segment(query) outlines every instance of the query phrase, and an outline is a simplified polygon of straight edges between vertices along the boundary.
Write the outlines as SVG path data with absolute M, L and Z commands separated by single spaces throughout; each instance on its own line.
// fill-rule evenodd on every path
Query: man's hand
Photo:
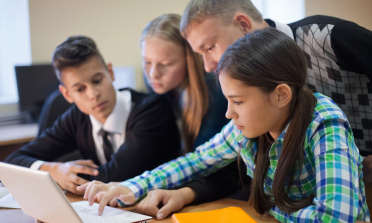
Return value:
M 186 187 L 176 190 L 165 190 L 157 189 L 149 192 L 147 196 L 137 205 L 137 210 L 144 214 L 154 216 L 159 220 L 161 220 L 168 216 L 171 213 L 179 210 L 186 205 L 192 202 L 195 198 L 196 194 L 191 188 Z M 159 210 L 159 206 L 163 205 Z
M 84 191 L 80 191 L 76 189 L 77 186 L 90 182 L 76 175 L 80 173 L 96 176 L 100 173 L 94 168 L 98 168 L 98 166 L 94 164 L 93 160 L 75 160 L 77 161 L 72 161 L 64 163 L 50 162 L 45 162 L 40 168 L 40 170 L 46 171 L 50 173 L 54 180 L 59 184 L 62 189 L 65 189 L 75 194 L 81 195 L 84 194 Z

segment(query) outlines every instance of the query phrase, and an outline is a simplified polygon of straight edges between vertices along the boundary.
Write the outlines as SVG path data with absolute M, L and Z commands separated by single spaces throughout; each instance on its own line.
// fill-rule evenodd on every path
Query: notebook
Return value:
M 0 179 L 20 206 L 24 213 L 38 220 L 37 222 L 70 223 L 135 223 L 151 221 L 152 217 L 106 206 L 102 216 L 98 216 L 98 204 L 94 204 L 93 206 L 89 206 L 87 201 L 83 201 L 72 203 L 69 202 L 65 195 L 48 172 L 30 169 L 0 162 Z
M 229 207 L 225 208 L 211 211 L 200 212 L 188 213 L 179 213 L 173 214 L 172 219 L 173 223 L 207 223 L 205 222 L 222 223 L 231 222 L 238 223 L 242 222 L 247 223 L 255 223 L 256 221 L 243 211 L 241 208 L 237 207 Z

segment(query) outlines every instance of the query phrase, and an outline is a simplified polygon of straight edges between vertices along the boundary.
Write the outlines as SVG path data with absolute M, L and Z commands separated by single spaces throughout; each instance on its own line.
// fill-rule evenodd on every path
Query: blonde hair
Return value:
M 203 61 L 200 55 L 193 52 L 192 49 L 186 40 L 180 35 L 179 27 L 181 16 L 176 14 L 164 14 L 151 21 L 145 28 L 142 33 L 141 42 L 150 37 L 157 37 L 167 41 L 171 41 L 184 48 L 187 65 L 187 77 L 181 90 L 182 92 L 182 134 L 185 145 L 185 151 L 189 152 L 193 150 L 193 145 L 199 133 L 201 125 L 202 119 L 206 113 L 208 108 L 208 92 L 203 65 Z
M 197 25 L 201 23 L 208 17 L 221 18 L 223 22 L 227 25 L 232 23 L 234 14 L 239 11 L 245 13 L 249 16 L 255 21 L 260 22 L 263 20 L 262 15 L 250 0 L 191 0 L 188 4 L 181 19 L 180 26 L 180 30 L 184 38 L 187 38 L 188 33 L 190 29 L 193 25 Z

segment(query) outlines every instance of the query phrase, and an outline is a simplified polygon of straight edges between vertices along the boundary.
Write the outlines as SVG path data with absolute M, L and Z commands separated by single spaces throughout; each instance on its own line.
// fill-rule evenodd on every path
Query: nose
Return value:
M 217 63 L 214 59 L 207 55 L 205 55 L 203 56 L 204 64 L 205 71 L 209 73 L 216 70 L 218 62 L 217 60 Z
M 236 119 L 238 118 L 237 113 L 232 110 L 234 109 L 231 109 L 230 104 L 229 102 L 228 105 L 229 103 L 228 108 L 225 114 L 225 115 L 227 119 Z
M 98 98 L 99 98 L 100 94 L 100 91 L 94 86 L 90 85 L 88 88 L 88 96 L 90 100 L 94 100 Z
M 161 75 L 159 70 L 158 67 L 154 65 L 155 66 L 152 66 L 149 73 L 148 74 L 151 79 L 156 79 L 160 77 Z

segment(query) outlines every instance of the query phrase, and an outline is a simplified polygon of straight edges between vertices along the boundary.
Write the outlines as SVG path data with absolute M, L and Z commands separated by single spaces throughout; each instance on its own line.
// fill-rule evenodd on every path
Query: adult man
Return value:
M 67 39 L 57 47 L 53 54 L 52 62 L 61 84 L 58 89 L 69 103 L 76 103 L 58 119 L 51 128 L 45 130 L 39 137 L 7 157 L 5 162 L 41 170 L 48 171 L 61 187 L 77 194 L 83 194 L 75 187 L 92 180 L 99 180 L 104 182 L 121 181 L 136 176 L 144 171 L 155 167 L 178 156 L 180 147 L 180 139 L 177 127 L 175 123 L 172 109 L 166 100 L 159 96 L 154 95 L 150 96 L 127 89 L 116 91 L 113 86 L 114 75 L 111 63 L 106 64 L 92 39 L 82 36 L 74 36 Z M 53 162 L 57 157 L 78 149 L 85 160 L 80 160 L 63 163 Z

